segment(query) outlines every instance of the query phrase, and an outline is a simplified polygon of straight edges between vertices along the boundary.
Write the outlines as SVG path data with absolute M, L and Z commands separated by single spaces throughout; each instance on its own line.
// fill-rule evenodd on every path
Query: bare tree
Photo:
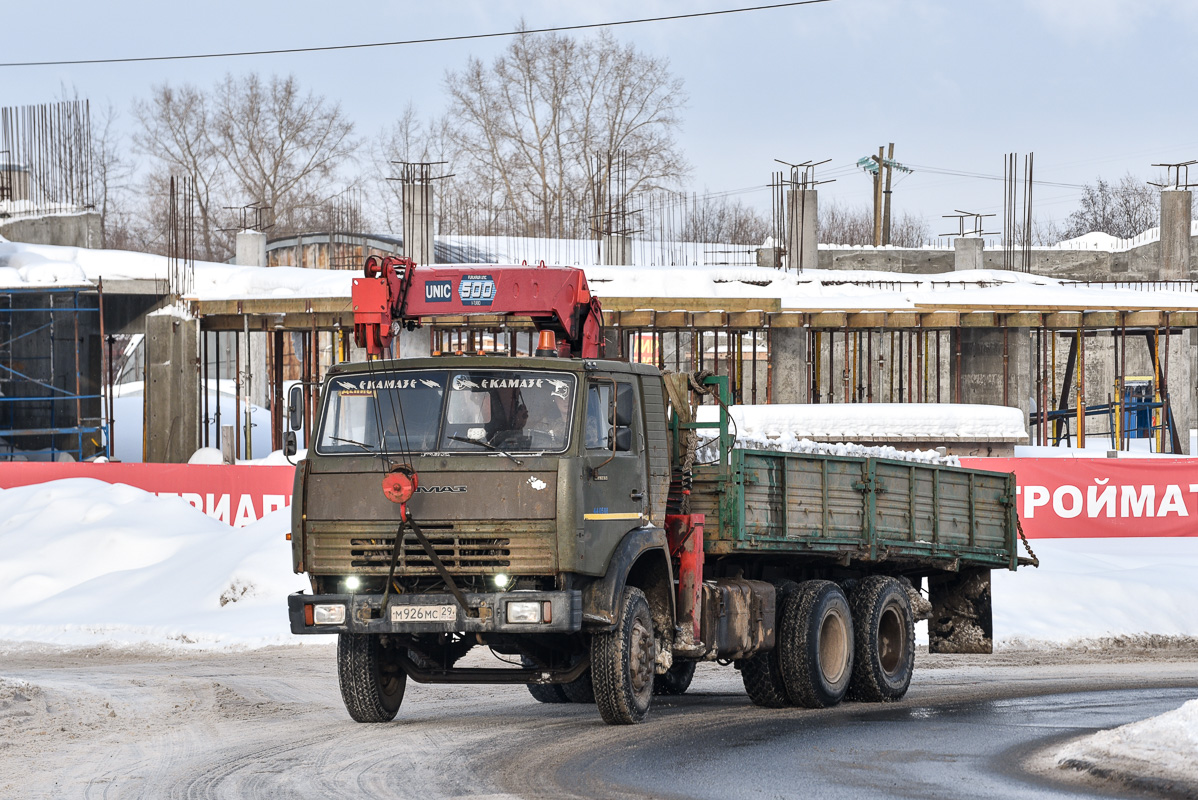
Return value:
M 704 195 L 693 199 L 681 230 L 681 236 L 684 241 L 756 245 L 762 244 L 771 231 L 770 221 L 766 215 L 746 204 L 741 199 L 731 199 L 725 196 Z
M 165 206 L 164 181 L 171 175 L 190 175 L 195 181 L 199 229 L 198 233 L 199 257 L 210 261 L 225 260 L 231 253 L 230 241 L 219 235 L 217 217 L 226 194 L 222 158 L 215 141 L 213 117 L 208 96 L 200 89 L 186 84 L 177 88 L 164 84 L 153 88 L 149 101 L 135 100 L 133 110 L 141 128 L 133 135 L 136 150 L 154 160 L 147 186 L 150 191 L 151 211 Z
M 393 179 L 398 169 L 396 162 L 453 162 L 455 158 L 445 132 L 445 120 L 434 120 L 422 123 L 413 105 L 409 102 L 400 117 L 368 144 L 369 158 L 375 178 L 371 187 L 377 209 L 387 230 L 402 230 L 402 185 Z M 443 190 L 452 187 L 444 184 L 439 187 Z M 448 167 L 441 174 L 450 173 Z
M 1075 238 L 1091 232 L 1102 232 L 1120 238 L 1130 238 L 1159 224 L 1160 190 L 1127 173 L 1117 183 L 1110 183 L 1099 177 L 1094 185 L 1085 184 L 1080 206 L 1065 222 L 1061 237 L 1065 239 Z
M 238 78 L 229 75 L 214 89 L 211 133 L 231 180 L 230 193 L 234 205 L 255 204 L 272 208 L 277 230 L 293 231 L 305 213 L 321 206 L 324 200 L 342 190 L 333 179 L 339 167 L 352 156 L 358 144 L 352 139 L 353 125 L 341 112 L 339 105 L 309 92 L 303 93 L 294 77 L 273 77 L 266 83 L 255 73 Z
M 129 185 L 133 172 L 133 165 L 125 153 L 123 139 L 116 125 L 120 114 L 110 102 L 98 116 L 92 118 L 91 160 L 93 199 L 100 217 L 101 247 L 122 249 L 131 245 L 130 228 L 132 221 L 128 203 Z
M 667 62 L 641 54 L 630 45 L 621 45 L 607 32 L 581 41 L 555 34 L 521 35 L 489 66 L 472 58 L 461 72 L 448 72 L 445 83 L 452 103 L 445 132 L 458 158 L 453 167 L 483 203 L 509 212 L 524 235 L 547 235 L 560 231 L 560 221 L 594 200 L 591 158 L 621 151 L 630 167 L 625 188 L 628 194 L 676 184 L 689 170 L 673 138 L 686 97 L 681 82 L 670 75 Z
M 821 243 L 865 246 L 872 244 L 874 232 L 874 217 L 872 208 L 868 205 L 854 206 L 844 206 L 834 201 L 822 204 L 819 209 L 819 239 Z M 913 248 L 923 246 L 928 240 L 931 231 L 925 218 L 904 211 L 892 219 L 891 235 L 890 239 L 892 246 Z

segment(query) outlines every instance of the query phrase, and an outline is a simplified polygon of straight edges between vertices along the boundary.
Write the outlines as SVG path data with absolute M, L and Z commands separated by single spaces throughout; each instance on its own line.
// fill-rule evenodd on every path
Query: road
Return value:
M 323 644 L 216 654 L 0 645 L 0 798 L 547 798 L 570 797 L 667 798 L 1091 797 L 1108 795 L 1102 785 L 1071 782 L 1036 754 L 1055 742 L 1167 711 L 1198 695 L 1198 650 L 1071 652 L 1020 651 L 965 657 L 920 655 L 911 692 L 893 705 L 846 704 L 824 711 L 758 709 L 749 703 L 732 668 L 703 664 L 688 695 L 658 700 L 646 724 L 625 729 L 604 726 L 592 706 L 537 705 L 522 687 L 423 686 L 412 683 L 396 723 L 364 726 L 349 722 L 337 690 L 333 649 Z

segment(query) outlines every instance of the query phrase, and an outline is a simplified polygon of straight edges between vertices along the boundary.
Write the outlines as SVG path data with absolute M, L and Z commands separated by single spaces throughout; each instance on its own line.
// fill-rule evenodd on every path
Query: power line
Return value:
M 319 52 L 454 42 L 545 33 L 571 31 L 717 16 L 801 6 L 830 2 L 834 0 L 797 0 L 792 2 L 657 17 L 522 30 L 395 41 L 251 51 L 95 59 L 60 60 L 0 63 L 0 67 L 54 66 L 154 62 Z
M 1004 180 L 1003 176 L 992 175 L 981 173 L 952 170 L 911 164 L 911 166 L 924 173 L 1000 181 Z M 1035 180 L 1034 183 L 1038 185 L 1075 189 L 1085 189 L 1083 185 L 1067 183 Z

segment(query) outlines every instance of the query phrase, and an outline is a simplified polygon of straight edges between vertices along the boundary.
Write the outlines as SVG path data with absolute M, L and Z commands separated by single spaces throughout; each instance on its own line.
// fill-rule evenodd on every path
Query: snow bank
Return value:
M 156 643 L 214 649 L 296 643 L 287 626 L 286 595 L 309 587 L 307 580 L 290 572 L 289 511 L 276 512 L 247 527 L 236 529 L 207 517 L 182 500 L 158 497 L 138 489 L 87 479 L 71 479 L 0 491 L 0 639 L 74 645 Z
M 1068 744 L 1056 753 L 1059 766 L 1085 770 L 1101 776 L 1139 783 L 1150 782 L 1159 786 L 1168 786 L 1180 796 L 1190 796 L 1198 786 L 1198 699 L 1189 701 L 1179 708 L 1159 716 L 1100 732 Z
M 735 446 L 744 449 L 823 455 L 880 458 L 960 467 L 959 459 L 955 456 L 943 456 L 935 450 L 902 450 L 889 446 L 867 446 L 845 442 L 835 443 L 815 442 L 805 438 L 800 439 L 789 433 L 767 436 L 756 434 L 735 434 Z M 710 463 L 718 460 L 718 444 L 715 436 L 699 431 L 699 445 L 696 458 L 697 463 Z
M 1198 537 L 1175 537 L 1171 538 L 1031 539 L 1031 545 L 1042 565 L 1038 568 L 1022 568 L 1015 572 L 997 569 L 991 573 L 995 638 L 1010 647 L 1050 647 L 1081 640 L 1117 637 L 1168 636 L 1198 636 L 1198 581 Z
M 912 404 L 868 403 L 864 404 L 803 404 L 737 405 L 729 408 L 738 435 L 771 438 L 789 436 L 799 439 L 850 439 L 876 441 L 902 440 L 915 441 L 942 440 L 946 442 L 960 441 L 1025 440 L 1027 436 L 1020 409 L 1001 406 L 969 404 Z M 705 422 L 718 421 L 718 406 L 700 406 L 697 420 Z

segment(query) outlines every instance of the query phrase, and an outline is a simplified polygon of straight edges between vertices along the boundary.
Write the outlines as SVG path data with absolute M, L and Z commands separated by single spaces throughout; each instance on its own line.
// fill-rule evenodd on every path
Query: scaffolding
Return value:
M 0 291 L 0 460 L 82 460 L 97 455 L 109 455 L 109 435 L 104 419 L 98 364 L 102 356 L 101 311 L 97 293 L 90 287 L 25 288 Z

